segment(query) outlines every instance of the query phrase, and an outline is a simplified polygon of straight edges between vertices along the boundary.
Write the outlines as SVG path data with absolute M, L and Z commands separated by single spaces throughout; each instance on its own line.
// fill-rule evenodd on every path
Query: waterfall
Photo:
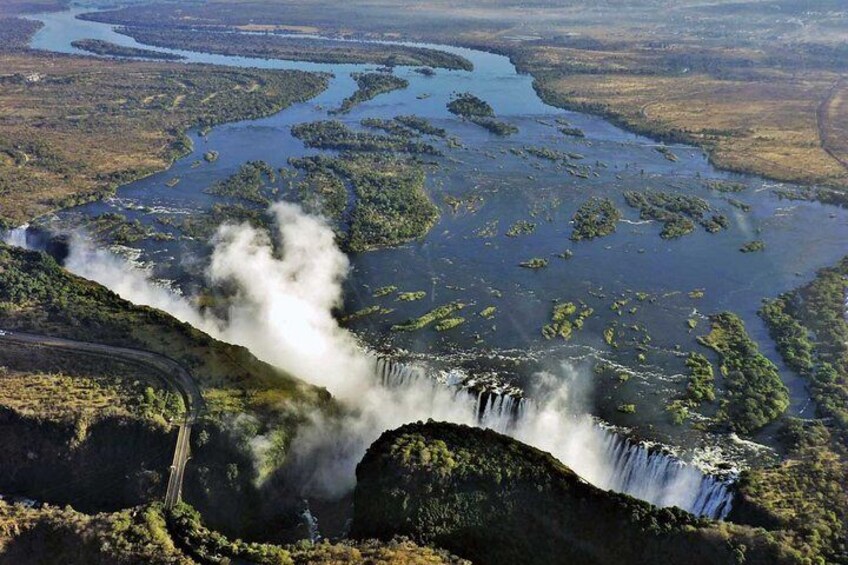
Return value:
M 454 398 L 458 402 L 467 404 L 475 419 L 481 426 L 493 429 L 502 433 L 509 433 L 524 411 L 525 399 L 510 391 L 479 387 L 476 382 L 470 381 L 466 375 L 459 374 L 455 371 L 441 373 L 434 375 L 423 366 L 404 363 L 381 357 L 376 360 L 376 374 L 381 386 L 393 389 L 408 387 L 414 384 L 428 386 L 435 390 L 443 390 L 446 386 L 454 389 Z
M 304 501 L 305 507 L 300 516 L 307 531 L 307 539 L 313 544 L 319 543 L 321 540 L 321 535 L 318 526 L 318 520 L 312 512 L 309 506 L 308 501 Z
M 587 418 L 564 418 L 557 420 L 558 425 L 574 429 L 557 430 L 559 436 L 581 436 L 576 449 L 572 446 L 560 449 L 557 444 L 539 440 L 540 422 L 551 424 L 546 414 L 533 402 L 522 397 L 517 389 L 489 383 L 485 387 L 471 377 L 453 372 L 428 371 L 425 367 L 378 357 L 376 364 L 376 376 L 383 387 L 400 388 L 423 384 L 435 388 L 452 387 L 456 401 L 466 403 L 478 425 L 498 431 L 539 447 L 544 447 L 589 482 L 600 488 L 624 493 L 662 507 L 676 506 L 696 515 L 716 519 L 724 519 L 731 510 L 733 494 L 730 480 L 710 474 L 666 452 L 632 440 Z
M 732 506 L 732 493 L 729 483 L 716 476 L 703 472 L 698 468 L 660 450 L 653 449 L 607 429 L 599 427 L 605 458 L 609 465 L 606 474 L 597 481 L 599 487 L 629 494 L 658 506 L 677 506 L 697 515 L 718 519 L 726 517 Z
M 29 227 L 28 223 L 10 230 L 2 237 L 4 243 L 9 245 L 23 248 L 27 248 L 27 231 Z

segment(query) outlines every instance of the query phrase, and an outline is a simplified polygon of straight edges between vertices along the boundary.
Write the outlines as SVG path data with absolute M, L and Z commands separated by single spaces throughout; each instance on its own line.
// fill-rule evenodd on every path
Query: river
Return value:
M 781 201 L 773 191 L 786 185 L 715 169 L 700 149 L 681 145 L 668 147 L 679 158 L 673 162 L 657 150 L 658 142 L 623 130 L 598 117 L 554 108 L 538 99 L 529 76 L 519 74 L 507 57 L 465 48 L 425 45 L 460 55 L 474 63 L 474 71 L 437 70 L 434 77 L 425 76 L 406 66 L 393 71 L 410 82 L 409 88 L 381 95 L 338 117 L 327 114 L 356 88 L 350 73 L 375 70 L 375 65 L 329 64 L 245 58 L 157 48 L 187 57 L 183 62 L 328 72 L 333 75 L 329 88 L 317 97 L 272 116 L 215 127 L 202 137 L 193 131 L 194 150 L 166 171 L 122 187 L 113 198 L 60 213 L 67 217 L 117 211 L 162 230 L 157 218 L 204 211 L 222 199 L 202 192 L 249 160 L 263 160 L 275 167 L 286 167 L 289 158 L 316 154 L 290 135 L 293 124 L 336 118 L 357 129 L 362 118 L 390 118 L 408 113 L 423 117 L 463 142 L 460 148 L 439 147 L 446 153 L 428 173 L 427 189 L 443 213 L 439 222 L 424 239 L 397 247 L 351 256 L 351 274 L 346 284 L 345 307 L 349 313 L 377 303 L 394 309 L 391 313 L 354 322 L 351 329 L 376 347 L 402 349 L 472 367 L 507 358 L 510 377 L 527 386 L 533 370 L 567 359 L 591 366 L 601 358 L 633 373 L 626 385 L 608 379 L 595 388 L 594 415 L 664 441 L 695 446 L 714 440 L 688 426 L 670 426 L 663 402 L 685 388 L 684 352 L 705 351 L 695 340 L 709 325 L 704 315 L 729 310 L 739 314 L 762 349 L 779 367 L 792 395 L 792 414 L 804 414 L 812 410 L 803 383 L 784 367 L 756 312 L 762 299 L 791 290 L 846 254 L 848 211 L 815 203 Z M 713 235 L 702 229 L 676 240 L 660 239 L 658 224 L 639 221 L 638 212 L 625 204 L 622 191 L 648 188 L 697 195 L 731 220 L 729 228 Z M 100 39 L 127 46 L 149 48 L 103 24 L 75 18 L 89 8 L 75 7 L 68 11 L 31 16 L 45 25 L 32 39 L 33 48 L 66 53 L 80 53 L 69 44 L 76 39 Z M 206 252 L 204 244 L 180 238 L 173 241 L 143 243 L 138 259 L 187 292 L 196 289 L 198 272 L 191 269 Z M 610 197 L 625 215 L 614 235 L 586 242 L 570 242 L 570 219 L 579 205 L 592 195 Z M 499 118 L 520 128 L 518 134 L 500 138 L 447 112 L 446 104 L 456 92 L 470 92 L 489 102 Z M 464 325 L 448 332 L 396 333 L 390 327 L 454 299 L 469 304 Z M 540 330 L 549 321 L 553 300 L 583 302 L 596 312 L 568 343 L 545 341 Z M 580 154 L 590 173 L 587 178 L 572 177 L 560 165 L 528 155 L 523 149 L 530 146 Z M 641 337 L 645 348 L 609 348 L 602 334 L 611 325 Z M 426 299 L 409 303 L 371 296 L 375 288 L 396 284 L 402 291 L 427 291 Z M 728 195 L 707 188 L 707 179 L 744 183 L 746 190 Z M 522 219 L 537 223 L 535 233 L 513 238 L 504 235 L 509 226 Z M 444 201 L 445 195 L 480 202 L 470 210 L 455 212 Z M 532 257 L 550 258 L 549 267 L 536 271 L 517 266 Z M 585 137 L 570 137 L 557 131 L 557 118 L 584 131 Z M 767 244 L 762 253 L 741 253 L 738 248 L 756 238 Z M 221 154 L 217 162 L 193 166 L 210 149 Z M 635 403 L 638 414 L 625 416 L 615 409 L 623 403 Z M 491 321 L 474 313 L 493 305 L 498 312 Z M 746 213 L 728 203 L 729 195 L 751 208 Z M 495 226 L 496 237 L 479 237 L 481 228 Z M 568 260 L 555 257 L 568 248 L 574 253 Z M 613 309 L 614 300 L 627 300 L 626 307 Z M 181 180 L 175 188 L 165 184 L 176 176 Z M 690 318 L 699 324 L 693 332 L 688 327 Z

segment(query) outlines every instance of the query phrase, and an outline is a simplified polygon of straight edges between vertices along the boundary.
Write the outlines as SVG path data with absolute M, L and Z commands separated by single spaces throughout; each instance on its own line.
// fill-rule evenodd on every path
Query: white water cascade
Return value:
M 29 227 L 28 223 L 13 229 L 6 232 L 3 236 L 3 242 L 9 245 L 23 248 L 27 248 L 27 231 Z
M 722 477 L 712 475 L 665 452 L 634 441 L 599 424 L 585 415 L 551 418 L 551 414 L 534 402 L 516 395 L 513 389 L 481 389 L 469 386 L 467 380 L 460 380 L 448 373 L 433 374 L 422 367 L 380 358 L 377 362 L 377 376 L 381 384 L 388 388 L 402 388 L 428 381 L 435 387 L 454 387 L 456 401 L 467 402 L 478 424 L 509 435 L 550 452 L 589 482 L 600 488 L 624 493 L 662 507 L 676 506 L 697 515 L 722 520 L 731 510 L 733 494 L 730 482 Z M 573 428 L 551 430 L 551 424 L 557 427 Z

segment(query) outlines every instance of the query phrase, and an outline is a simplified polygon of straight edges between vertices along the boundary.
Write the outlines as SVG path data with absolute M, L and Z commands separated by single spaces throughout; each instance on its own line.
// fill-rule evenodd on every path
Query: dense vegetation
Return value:
M 337 121 L 318 121 L 308 123 L 298 124 L 292 127 L 292 134 L 303 141 L 307 147 L 348 151 L 381 152 L 402 152 L 411 154 L 438 155 L 439 151 L 430 144 L 415 140 L 407 135 L 381 135 L 353 130 L 341 122 Z
M 459 318 L 452 318 L 453 314 L 463 309 L 465 304 L 458 302 L 452 302 L 435 308 L 416 318 L 411 319 L 402 324 L 399 324 L 392 327 L 392 331 L 400 331 L 407 332 L 420 330 L 432 324 L 451 319 L 461 319 Z
M 845 317 L 845 297 L 848 284 L 848 259 L 843 259 L 836 267 L 821 270 L 815 280 L 797 290 L 765 303 L 761 312 L 780 351 L 789 366 L 807 379 L 818 410 L 829 419 L 844 441 L 848 443 L 848 322 Z
M 95 39 L 83 39 L 81 40 L 76 40 L 71 43 L 73 47 L 99 55 L 105 56 L 122 57 L 130 57 L 165 60 L 180 60 L 186 58 L 176 54 L 140 48 L 119 45 L 111 42 Z
M 194 509 L 182 503 L 169 513 L 159 504 L 151 504 L 117 512 L 92 515 L 81 514 L 69 508 L 61 509 L 55 507 L 29 508 L 0 501 L 0 563 L 68 563 L 92 565 L 128 565 L 142 563 L 150 565 L 181 565 L 241 563 L 252 563 L 258 565 L 332 565 L 342 563 L 357 565 L 381 564 L 408 565 L 470 565 L 466 562 L 439 550 L 423 547 L 402 539 L 380 542 L 303 543 L 289 546 L 249 543 L 236 539 L 231 540 L 205 527 Z
M 390 538 L 399 533 L 427 543 L 434 543 L 482 565 L 524 563 L 528 564 L 571 563 L 603 564 L 622 563 L 712 564 L 719 563 L 773 564 L 802 562 L 781 536 L 734 525 L 698 519 L 678 509 L 659 509 L 624 495 L 601 491 L 578 478 L 573 472 L 547 454 L 492 431 L 444 423 L 409 424 L 385 433 L 371 446 L 358 468 L 352 536 Z
M 4 17 L 0 10 L 0 50 L 6 51 L 15 49 L 21 49 L 25 48 L 32 35 L 44 25 L 41 22 L 27 19 L 10 17 Z
M 242 199 L 262 205 L 270 204 L 270 198 L 263 193 L 263 189 L 276 181 L 276 174 L 273 168 L 264 161 L 251 161 L 241 165 L 237 172 L 225 179 L 217 182 L 207 190 L 208 193 L 223 196 Z
M 845 316 L 845 297 L 848 286 L 848 259 L 844 259 L 834 267 L 821 270 L 814 280 L 798 289 L 765 302 L 760 312 L 786 364 L 807 380 L 810 393 L 816 404 L 816 412 L 825 419 L 819 422 L 791 421 L 783 433 L 788 452 L 786 460 L 777 466 L 751 470 L 743 476 L 739 487 L 745 503 L 739 507 L 739 518 L 756 525 L 791 528 L 797 534 L 797 546 L 806 546 L 819 557 L 819 562 L 848 564 L 848 410 L 848 323 Z
M 517 127 L 507 123 L 495 119 L 495 114 L 493 108 L 485 101 L 470 93 L 462 93 L 457 95 L 448 103 L 447 107 L 450 112 L 489 130 L 493 133 L 504 136 L 513 134 L 518 131 Z
M 448 103 L 448 110 L 456 115 L 467 118 L 476 117 L 494 117 L 495 114 L 493 108 L 485 101 L 470 93 L 461 93 Z
M 316 156 L 291 161 L 294 166 L 306 172 L 306 179 L 299 186 L 301 198 L 317 206 L 331 219 L 342 223 L 336 225 L 343 244 L 350 251 L 361 252 L 402 243 L 421 237 L 427 233 L 439 218 L 439 211 L 429 198 L 424 186 L 425 174 L 422 165 L 415 160 L 391 156 L 346 154 L 339 157 Z M 346 187 L 349 183 L 354 197 L 349 214 L 344 214 L 348 199 Z
M 757 345 L 748 335 L 742 320 L 733 313 L 725 312 L 711 317 L 712 328 L 709 334 L 699 338 L 700 343 L 717 351 L 721 357 L 721 371 L 727 387 L 726 398 L 722 400 L 719 417 L 723 422 L 736 431 L 743 433 L 751 433 L 778 418 L 789 405 L 789 395 L 777 369 L 772 362 L 761 353 Z
M 738 483 L 738 497 L 730 516 L 733 520 L 765 528 L 786 530 L 794 537 L 793 546 L 810 555 L 812 564 L 848 564 L 848 461 L 845 454 L 845 444 L 822 421 L 805 421 L 792 419 L 782 431 L 782 441 L 787 452 L 785 460 L 777 465 L 753 468 L 743 473 Z
M 573 216 L 573 228 L 571 236 L 572 241 L 590 240 L 595 238 L 607 236 L 615 232 L 617 223 L 621 218 L 621 213 L 615 206 L 611 200 L 607 198 L 592 197 L 581 205 Z
M 710 233 L 714 233 L 728 227 L 729 223 L 725 215 L 717 214 L 711 214 L 712 210 L 709 204 L 704 200 L 696 196 L 658 191 L 648 191 L 642 192 L 628 191 L 624 194 L 628 205 L 639 210 L 641 219 L 661 222 L 663 226 L 660 236 L 666 239 L 678 238 L 693 232 L 697 223 Z
M 18 108 L 14 115 L 0 116 L 0 223 L 18 225 L 48 211 L 101 197 L 120 185 L 164 168 L 190 149 L 191 142 L 183 133 L 186 128 L 269 115 L 295 102 L 306 100 L 326 88 L 327 76 L 297 71 L 269 71 L 253 69 L 226 69 L 204 65 L 177 66 L 167 63 L 131 62 L 78 57 L 63 57 L 61 66 L 53 63 L 52 55 L 30 52 L 0 55 L 0 66 L 5 77 L 0 83 L 0 106 Z
M 352 73 L 352 77 L 355 81 L 357 85 L 357 90 L 349 97 L 344 99 L 336 113 L 343 113 L 347 112 L 355 106 L 361 103 L 372 99 L 381 94 L 390 92 L 395 90 L 404 89 L 409 86 L 409 82 L 405 79 L 400 78 L 388 73 L 374 72 L 376 73 Z
M 236 56 L 255 57 L 269 59 L 302 60 L 327 63 L 360 63 L 385 65 L 424 66 L 469 70 L 474 66 L 465 58 L 438 50 L 418 47 L 347 42 L 320 39 L 287 37 L 271 34 L 239 34 L 183 29 L 129 27 L 122 31 L 140 42 L 155 46 Z M 97 18 L 97 14 L 89 14 L 92 18 Z
M 593 313 L 593 309 L 585 305 L 578 306 L 572 302 L 561 302 L 554 305 L 551 316 L 551 322 L 542 328 L 542 334 L 547 339 L 551 339 L 558 336 L 566 340 L 570 339 L 574 330 L 582 329 L 584 323 Z

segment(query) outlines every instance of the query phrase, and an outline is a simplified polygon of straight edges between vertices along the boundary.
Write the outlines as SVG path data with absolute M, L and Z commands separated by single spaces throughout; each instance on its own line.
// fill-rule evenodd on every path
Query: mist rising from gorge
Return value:
M 155 282 L 149 274 L 108 251 L 95 249 L 84 237 L 73 237 L 65 267 L 80 276 L 97 281 L 133 303 L 159 308 L 221 340 L 248 347 L 256 356 L 309 383 L 327 388 L 346 409 L 341 416 L 310 415 L 308 423 L 300 428 L 287 456 L 288 474 L 306 496 L 338 497 L 350 491 L 355 484 L 355 467 L 371 443 L 384 431 L 414 421 L 432 419 L 478 426 L 476 399 L 463 391 L 424 379 L 410 381 L 399 387 L 384 387 L 376 377 L 376 361 L 351 333 L 340 327 L 331 312 L 343 302 L 342 284 L 348 273 L 349 261 L 336 245 L 332 230 L 322 219 L 305 214 L 296 204 L 278 203 L 270 208 L 278 230 L 272 235 L 246 224 L 221 226 L 215 236 L 206 274 L 208 286 L 225 286 L 230 294 L 225 317 L 200 310 L 193 301 Z M 535 375 L 531 396 L 536 399 L 516 423 L 509 414 L 495 414 L 485 424 L 550 453 L 587 480 L 603 488 L 620 488 L 658 504 L 691 507 L 699 489 L 700 473 L 693 469 L 667 482 L 663 477 L 646 477 L 645 485 L 626 483 L 638 464 L 638 473 L 668 472 L 646 456 L 647 450 L 630 453 L 627 446 L 609 444 L 615 436 L 598 427 L 586 409 L 592 378 L 565 363 L 554 372 Z M 261 458 L 262 449 L 253 450 Z

